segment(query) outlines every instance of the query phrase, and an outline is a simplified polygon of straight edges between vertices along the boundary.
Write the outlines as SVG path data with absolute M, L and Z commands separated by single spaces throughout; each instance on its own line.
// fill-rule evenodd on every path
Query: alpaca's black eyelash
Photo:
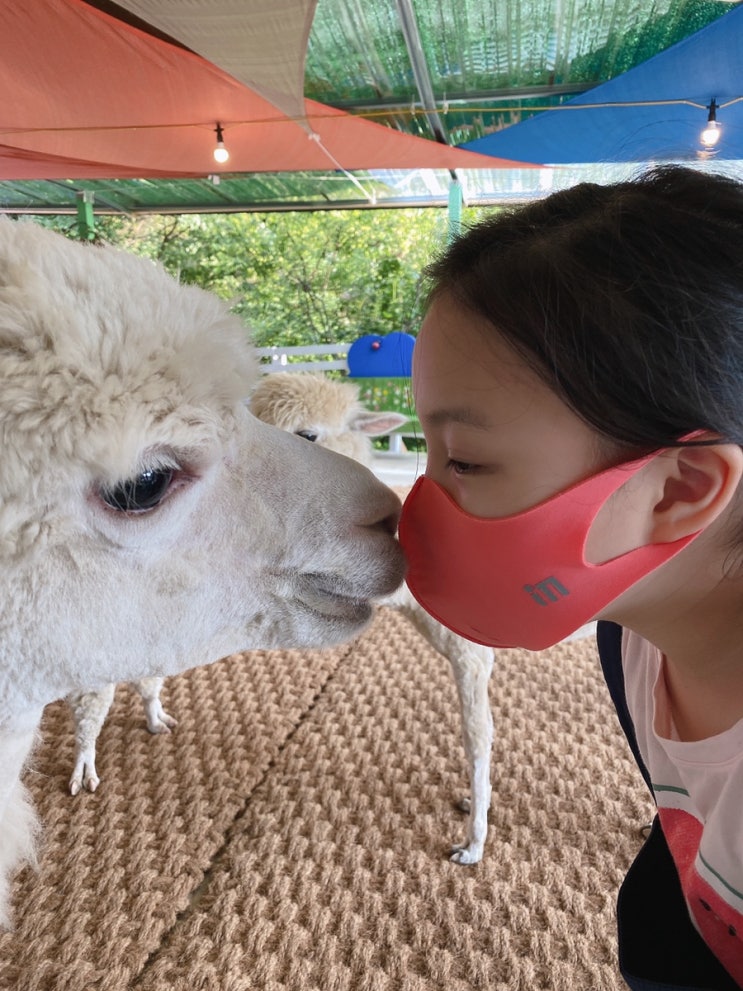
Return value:
M 116 511 L 128 513 L 141 513 L 153 509 L 160 504 L 170 487 L 176 472 L 169 468 L 145 470 L 135 477 L 111 487 L 102 487 L 99 493 L 100 499 L 108 506 Z
M 296 435 L 301 437 L 311 442 L 316 442 L 318 438 L 318 434 L 310 430 L 296 430 Z

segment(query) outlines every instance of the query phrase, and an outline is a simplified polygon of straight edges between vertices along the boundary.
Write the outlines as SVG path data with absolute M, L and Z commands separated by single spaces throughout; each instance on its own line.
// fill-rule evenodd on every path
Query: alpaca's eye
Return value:
M 296 435 L 301 437 L 311 442 L 315 442 L 318 438 L 318 434 L 310 430 L 300 430 L 296 431 Z
M 121 483 L 111 488 L 102 488 L 100 492 L 100 499 L 113 509 L 123 512 L 134 513 L 146 511 L 155 508 L 163 499 L 170 485 L 175 473 L 172 469 L 151 469 L 143 472 L 134 478 Z

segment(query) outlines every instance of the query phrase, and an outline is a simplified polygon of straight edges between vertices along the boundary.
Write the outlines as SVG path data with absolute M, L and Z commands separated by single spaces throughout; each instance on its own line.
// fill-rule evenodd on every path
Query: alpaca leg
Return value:
M 463 739 L 470 781 L 470 794 L 466 840 L 453 848 L 451 860 L 460 864 L 473 864 L 482 859 L 487 833 L 487 820 L 491 797 L 490 764 L 493 736 L 493 726 L 488 694 L 488 684 L 494 657 L 493 650 L 461 640 L 461 649 L 455 646 L 449 654 L 460 702 Z
M 160 698 L 160 694 L 164 679 L 157 677 L 149 677 L 133 683 L 134 687 L 140 695 L 143 702 L 147 727 L 150 733 L 157 734 L 168 733 L 177 725 L 177 721 L 163 709 Z
M 469 813 L 465 843 L 454 846 L 451 859 L 459 864 L 472 864 L 482 859 L 487 830 L 487 818 L 491 800 L 490 761 L 493 737 L 493 726 L 488 694 L 488 684 L 494 661 L 494 649 L 470 642 L 450 631 L 426 613 L 404 585 L 381 603 L 402 611 L 437 651 L 449 659 L 457 688 L 460 706 L 464 747 L 467 760 L 471 797 L 464 809 Z
M 100 782 L 95 766 L 96 750 L 96 743 L 106 717 L 114 698 L 115 684 L 109 684 L 99 692 L 78 693 L 68 696 L 67 701 L 72 710 L 75 722 L 75 738 L 76 748 L 75 763 L 69 786 L 71 795 L 76 795 L 84 788 L 92 792 L 96 790 Z

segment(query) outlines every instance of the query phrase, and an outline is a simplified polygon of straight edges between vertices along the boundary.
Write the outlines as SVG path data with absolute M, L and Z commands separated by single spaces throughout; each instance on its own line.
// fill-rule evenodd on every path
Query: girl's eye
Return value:
M 311 442 L 315 442 L 318 438 L 318 434 L 310 430 L 296 430 L 296 435 L 301 437 Z
M 169 488 L 175 474 L 173 469 L 151 469 L 143 472 L 134 478 L 120 483 L 111 488 L 102 488 L 99 493 L 101 500 L 114 510 L 127 513 L 141 513 L 155 508 L 161 502 Z
M 459 475 L 470 474 L 475 471 L 478 466 L 472 463 L 460 461 L 453 459 L 449 459 L 447 467 L 451 469 L 454 473 Z

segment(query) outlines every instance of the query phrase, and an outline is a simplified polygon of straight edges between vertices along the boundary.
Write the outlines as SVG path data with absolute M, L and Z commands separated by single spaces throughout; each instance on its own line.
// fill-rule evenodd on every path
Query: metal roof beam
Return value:
M 595 87 L 599 82 L 585 83 L 558 84 L 509 89 L 479 90 L 475 94 L 458 92 L 434 102 L 434 106 L 441 105 L 441 107 L 463 104 L 470 106 L 490 102 L 512 102 L 554 97 L 579 95 Z M 332 106 L 346 111 L 403 110 L 410 108 L 410 102 L 403 102 L 398 99 L 371 101 L 332 101 Z
M 431 198 L 409 196 L 380 199 L 374 204 L 365 199 L 352 200 L 348 199 L 313 201 L 278 201 L 262 203 L 254 201 L 236 202 L 229 206 L 216 206 L 212 204 L 193 204 L 186 208 L 182 205 L 169 205 L 134 208 L 129 211 L 130 216 L 190 214 L 271 213 L 346 210 L 425 208 L 447 208 L 449 195 L 445 193 Z M 75 216 L 75 207 L 0 207 L 0 215 L 5 214 L 13 216 Z M 472 197 L 470 205 L 487 206 L 526 201 L 528 196 L 510 197 L 494 193 Z M 112 209 L 97 210 L 97 216 L 118 215 L 120 211 Z
M 396 6 L 418 93 L 423 109 L 436 140 L 447 145 L 451 144 L 437 109 L 437 103 L 416 19 L 411 0 L 395 0 Z

